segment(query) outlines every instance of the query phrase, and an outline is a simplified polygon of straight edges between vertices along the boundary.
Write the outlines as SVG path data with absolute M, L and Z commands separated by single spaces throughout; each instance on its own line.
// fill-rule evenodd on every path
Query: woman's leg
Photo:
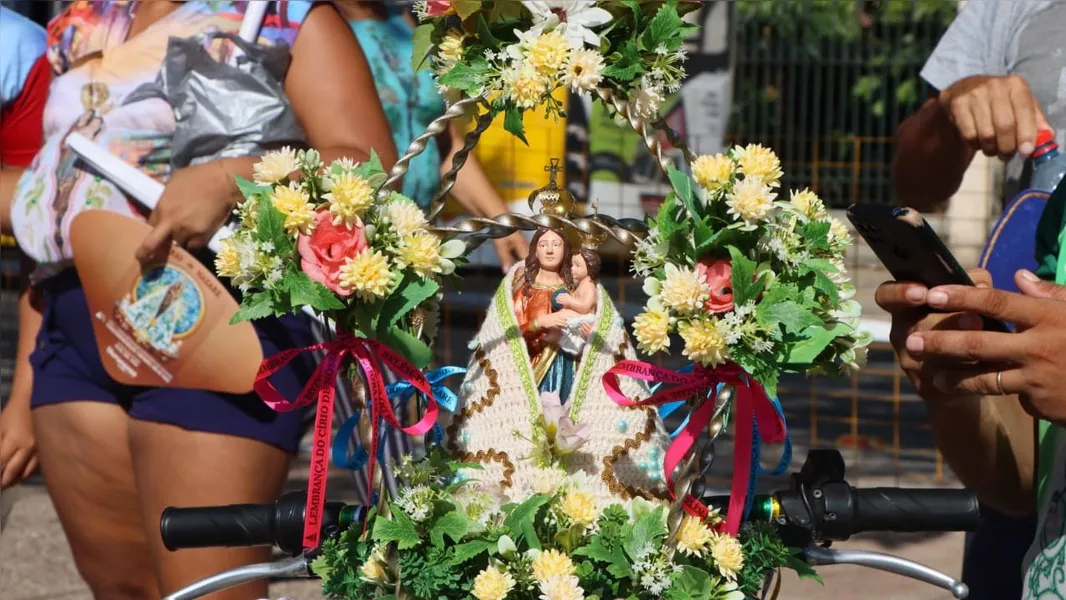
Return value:
M 134 482 L 127 436 L 130 419 L 119 405 L 101 402 L 65 402 L 37 407 L 34 411 L 33 418 L 40 463 L 48 489 L 71 547 L 78 571 L 88 584 L 96 600 L 148 600 L 160 597 L 148 551 L 141 509 Z
M 270 548 L 227 548 L 168 551 L 163 545 L 158 526 L 161 514 L 166 507 L 269 502 L 277 499 L 283 488 L 289 465 L 289 454 L 276 447 L 262 442 L 235 436 L 186 430 L 176 426 L 135 419 L 131 422 L 129 440 L 140 503 L 139 508 L 147 533 L 156 575 L 164 594 L 169 594 L 197 580 L 230 568 L 269 560 Z M 260 581 L 211 596 L 212 600 L 252 600 L 267 596 L 268 581 Z

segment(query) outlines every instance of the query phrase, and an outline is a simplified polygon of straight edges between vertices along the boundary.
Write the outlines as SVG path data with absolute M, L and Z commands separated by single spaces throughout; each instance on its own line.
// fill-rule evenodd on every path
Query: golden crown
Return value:
M 587 232 L 583 231 L 579 231 L 579 235 L 581 242 L 581 247 L 585 249 L 598 250 L 601 245 L 607 241 L 609 236 L 603 228 L 599 226 L 600 222 L 598 217 L 599 201 L 592 201 L 592 207 L 595 214 L 588 220 L 596 223 L 596 225 L 591 224 L 586 226 L 592 231 Z
M 571 195 L 557 184 L 557 173 L 562 170 L 559 159 L 552 158 L 549 166 L 544 169 L 550 173 L 550 182 L 545 186 L 535 190 L 529 196 L 528 203 L 531 210 L 536 211 L 536 205 L 540 206 L 539 213 L 564 217 L 569 213 L 574 203 Z

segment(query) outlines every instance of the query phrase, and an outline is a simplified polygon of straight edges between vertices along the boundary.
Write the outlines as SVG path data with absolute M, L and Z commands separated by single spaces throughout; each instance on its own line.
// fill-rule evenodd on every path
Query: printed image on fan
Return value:
M 162 360 L 171 360 L 178 357 L 183 338 L 193 332 L 201 322 L 204 314 L 204 304 L 201 290 L 189 275 L 174 266 L 165 265 L 153 268 L 137 279 L 129 293 L 117 303 L 114 316 L 124 330 L 130 333 L 137 343 Z

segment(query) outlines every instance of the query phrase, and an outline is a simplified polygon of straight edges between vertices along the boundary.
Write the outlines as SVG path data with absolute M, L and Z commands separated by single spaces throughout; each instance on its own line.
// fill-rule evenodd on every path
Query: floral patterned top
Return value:
M 127 0 L 99 1 L 78 0 L 56 17 L 48 27 L 47 57 L 55 74 L 44 114 L 44 145 L 17 185 L 11 212 L 18 245 L 39 265 L 37 279 L 56 273 L 70 265 L 69 229 L 74 218 L 84 210 L 101 208 L 143 218 L 143 210 L 110 182 L 94 174 L 62 143 L 70 132 L 77 131 L 163 182 L 169 177 L 170 142 L 175 129 L 175 118 L 170 105 L 160 98 L 125 104 L 125 98 L 142 84 L 153 82 L 162 64 L 170 37 L 188 37 L 211 31 L 235 33 L 239 30 L 248 1 L 190 0 L 131 39 L 126 39 L 138 3 Z M 292 43 L 311 3 L 289 0 L 273 4 L 261 29 L 260 44 Z M 209 49 L 222 62 L 234 46 L 218 40 Z
M 392 132 L 397 151 L 402 156 L 411 142 L 424 131 L 430 122 L 447 110 L 430 71 L 426 70 L 415 73 L 411 63 L 413 51 L 413 30 L 408 20 L 395 6 L 388 6 L 388 19 L 382 20 L 365 19 L 351 21 L 351 26 L 369 62 L 383 107 Z M 402 193 L 413 200 L 423 209 L 427 209 L 439 188 L 442 159 L 437 141 L 431 139 L 425 151 L 413 160 L 404 180 Z

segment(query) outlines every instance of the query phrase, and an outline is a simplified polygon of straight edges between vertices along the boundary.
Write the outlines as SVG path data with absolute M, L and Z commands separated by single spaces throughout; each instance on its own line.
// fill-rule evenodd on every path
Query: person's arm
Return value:
M 32 302 L 32 292 L 28 285 L 24 285 L 18 303 L 18 339 L 13 380 L 9 398 L 0 416 L 0 489 L 5 489 L 21 481 L 33 473 L 37 466 L 35 439 L 32 427 L 30 401 L 33 383 L 33 374 L 29 359 L 34 349 L 43 318 L 40 311 Z
M 508 212 L 508 207 L 494 187 L 475 155 L 471 151 L 462 169 L 458 172 L 455 184 L 450 193 L 462 207 L 475 216 L 479 217 L 492 218 Z M 515 260 L 523 260 L 528 255 L 528 242 L 519 231 L 508 236 L 494 241 L 504 272 L 508 270 Z M 441 174 L 447 173 L 451 169 L 455 155 L 464 145 L 464 133 L 453 122 L 449 128 L 448 150 L 442 161 Z
M 892 168 L 893 183 L 898 201 L 901 205 L 914 208 L 921 212 L 928 212 L 943 208 L 960 186 L 963 175 L 975 153 L 975 149 L 966 144 L 947 111 L 935 93 L 919 110 L 901 123 L 895 134 L 895 157 Z
M 374 150 L 387 172 L 397 160 L 397 154 L 367 61 L 348 24 L 330 3 L 323 3 L 311 8 L 292 47 L 292 60 L 284 82 L 285 92 L 307 136 L 308 144 L 318 150 L 325 163 L 344 156 L 358 161 L 366 161 Z M 252 178 L 256 156 L 222 159 L 179 170 L 168 182 L 164 194 L 149 220 L 153 228 L 138 251 L 138 258 L 143 260 L 166 255 L 172 242 L 194 248 L 204 246 L 242 198 L 233 177 Z M 204 199 L 200 202 L 187 202 L 190 197 Z
M 1013 516 L 1023 516 L 1033 514 L 1036 508 L 1034 481 L 1036 459 L 1035 420 L 1022 407 L 1017 396 L 943 398 L 926 402 L 935 443 L 948 465 L 966 487 L 973 489 L 984 502 L 996 509 Z
M 573 294 L 564 294 L 559 296 L 558 300 L 561 305 L 583 315 L 589 314 L 594 309 L 596 302 L 596 289 L 594 285 L 587 285 L 581 284 Z

